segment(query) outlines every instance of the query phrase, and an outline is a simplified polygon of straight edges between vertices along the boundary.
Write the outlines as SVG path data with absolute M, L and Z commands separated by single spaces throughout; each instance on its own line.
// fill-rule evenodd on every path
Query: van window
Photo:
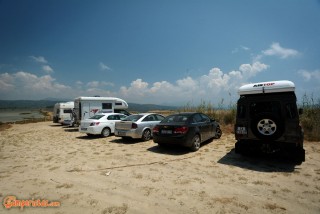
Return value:
M 72 109 L 64 109 L 64 111 L 62 112 L 67 113 L 72 113 Z
M 115 105 L 122 106 L 122 103 L 120 102 L 116 102 Z
M 102 109 L 112 109 L 112 103 L 102 103 Z
M 287 117 L 292 119 L 295 118 L 296 118 L 297 114 L 297 108 L 295 103 L 290 103 L 286 104 L 286 113 Z
M 250 105 L 250 117 L 254 117 L 259 114 L 264 113 L 271 113 L 277 116 L 280 116 L 281 114 L 281 106 L 280 102 L 275 101 L 272 101 L 268 102 L 252 102 Z

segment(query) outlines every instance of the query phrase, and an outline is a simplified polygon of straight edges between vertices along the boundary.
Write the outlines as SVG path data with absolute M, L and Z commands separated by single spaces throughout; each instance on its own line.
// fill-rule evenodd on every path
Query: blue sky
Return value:
M 217 105 L 223 100 L 226 104 L 237 100 L 237 88 L 246 83 L 275 80 L 290 80 L 295 83 L 297 96 L 300 101 L 304 93 L 319 97 L 320 87 L 320 0 L 271 0 L 267 1 L 247 0 L 117 0 L 0 0 L 0 99 L 16 99 L 37 100 L 50 97 L 66 99 L 72 99 L 79 96 L 113 96 L 122 98 L 129 102 L 172 105 L 197 104 L 202 100 Z

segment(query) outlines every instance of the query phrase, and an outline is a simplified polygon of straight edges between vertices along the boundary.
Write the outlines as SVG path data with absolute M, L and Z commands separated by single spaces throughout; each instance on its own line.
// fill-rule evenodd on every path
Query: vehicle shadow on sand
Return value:
M 157 144 L 156 144 L 148 149 L 147 149 L 148 151 L 161 154 L 176 155 L 184 155 L 189 153 L 193 153 L 190 148 L 184 147 L 180 145 L 175 145 L 165 144 L 160 146 Z M 207 144 L 212 143 L 213 139 L 209 139 L 209 140 L 203 142 L 202 141 L 200 150 L 207 145 Z M 197 152 L 198 151 L 194 152 L 197 153 Z
M 141 139 L 132 138 L 128 137 L 129 138 L 117 138 L 109 141 L 110 143 L 125 144 L 133 144 L 146 143 Z
M 191 153 L 190 149 L 188 149 L 188 148 L 176 145 L 164 145 L 158 146 L 160 145 L 156 144 L 154 146 L 147 149 L 149 151 L 154 153 L 163 154 L 178 156 L 179 155 L 184 155 L 186 154 Z
M 80 130 L 77 128 L 71 127 L 65 126 L 63 127 L 65 132 L 77 132 Z
M 218 161 L 218 163 L 228 165 L 239 167 L 245 169 L 262 172 L 294 172 L 294 170 L 298 168 L 297 163 L 293 160 L 289 158 L 282 157 L 277 154 L 269 154 L 265 155 L 257 154 L 250 154 L 250 156 L 246 155 L 238 154 L 235 153 L 234 149 L 233 149 L 229 152 Z

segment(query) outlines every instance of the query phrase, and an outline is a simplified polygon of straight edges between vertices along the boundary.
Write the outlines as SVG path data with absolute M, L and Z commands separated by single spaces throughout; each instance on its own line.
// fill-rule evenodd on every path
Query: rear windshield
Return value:
M 94 119 L 98 120 L 105 116 L 106 115 L 95 115 L 92 117 L 88 119 Z
M 271 101 L 269 102 L 252 102 L 250 105 L 250 116 L 253 117 L 262 113 L 271 113 L 276 115 L 279 116 L 281 115 L 281 106 L 280 102 L 275 101 Z
M 189 119 L 190 115 L 170 115 L 172 116 L 167 116 L 163 121 L 162 119 L 161 123 L 187 123 L 188 119 Z
M 143 115 L 131 115 L 127 117 L 122 120 L 123 121 L 130 121 L 135 122 L 139 120 L 139 119 L 143 117 Z

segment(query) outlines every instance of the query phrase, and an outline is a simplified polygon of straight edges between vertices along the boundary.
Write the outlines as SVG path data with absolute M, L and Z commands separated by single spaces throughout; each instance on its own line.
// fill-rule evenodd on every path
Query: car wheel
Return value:
M 199 149 L 201 144 L 201 140 L 199 135 L 197 133 L 192 139 L 191 150 L 194 151 L 200 150 Z
M 277 118 L 270 114 L 263 114 L 258 116 L 253 120 L 252 125 L 252 130 L 256 137 L 260 139 L 271 140 L 275 140 L 280 137 L 283 132 L 283 126 Z
M 151 133 L 150 129 L 146 129 L 146 131 L 145 129 L 142 135 L 142 139 L 143 141 L 147 141 L 151 139 Z
M 222 131 L 219 126 L 218 128 L 217 126 L 216 131 L 215 138 L 218 139 L 222 136 Z
M 101 133 L 102 138 L 103 137 L 107 137 L 110 136 L 111 132 L 109 128 L 104 128 Z

